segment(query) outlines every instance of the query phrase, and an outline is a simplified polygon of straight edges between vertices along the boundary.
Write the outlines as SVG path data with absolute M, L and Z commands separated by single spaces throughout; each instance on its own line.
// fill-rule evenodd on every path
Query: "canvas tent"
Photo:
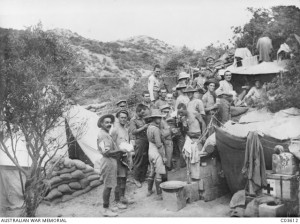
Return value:
M 287 61 L 283 61 L 277 62 L 278 61 L 274 61 L 272 62 L 262 62 L 262 63 L 250 66 L 247 66 L 232 68 L 229 70 L 233 73 L 231 74 L 246 75 L 253 75 L 270 74 L 274 74 L 287 71 L 285 68 Z
M 242 175 L 241 172 L 243 165 L 245 155 L 246 137 L 250 131 L 255 131 L 259 133 L 260 140 L 264 149 L 264 156 L 266 165 L 266 169 L 272 169 L 272 158 L 273 150 L 276 145 L 281 145 L 286 149 L 288 149 L 292 139 L 300 139 L 300 131 L 299 127 L 300 123 L 300 110 L 295 108 L 289 108 L 291 109 L 283 110 L 274 114 L 268 112 L 264 110 L 260 111 L 252 111 L 242 117 L 241 118 L 239 123 L 233 123 L 230 121 L 225 124 L 223 128 L 216 128 L 216 143 L 220 156 L 223 170 L 229 187 L 232 193 L 245 188 L 245 180 Z
M 48 141 L 55 139 L 57 140 L 51 143 L 51 147 L 62 146 L 56 154 L 60 156 L 69 156 L 70 152 L 74 154 L 69 148 L 70 144 L 68 144 L 70 136 L 67 135 L 67 125 L 69 128 L 69 132 L 75 139 L 74 143 L 78 145 L 77 150 L 82 151 L 82 155 L 89 159 L 93 163 L 102 156 L 97 151 L 97 144 L 96 146 L 98 128 L 97 125 L 98 118 L 97 114 L 89 111 L 78 105 L 72 107 L 65 117 L 60 119 L 57 126 L 46 136 Z M 16 208 L 22 206 L 23 202 L 23 196 L 20 175 L 17 168 L 4 152 L 0 149 L 0 205 L 4 207 Z M 26 149 L 26 144 L 23 136 L 19 136 L 14 139 L 16 143 L 16 157 L 22 167 L 27 168 L 31 165 L 31 160 Z M 7 139 L 6 144 L 10 151 L 12 150 L 10 139 Z M 23 183 L 25 183 L 25 178 L 22 174 Z M 78 159 L 83 159 L 75 153 Z

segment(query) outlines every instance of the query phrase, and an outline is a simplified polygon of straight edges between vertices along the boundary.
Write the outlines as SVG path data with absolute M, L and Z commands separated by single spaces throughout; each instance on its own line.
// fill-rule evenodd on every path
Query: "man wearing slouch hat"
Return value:
M 110 130 L 115 120 L 114 116 L 111 114 L 106 114 L 99 118 L 97 124 L 100 129 L 97 138 L 97 146 L 98 150 L 102 156 L 102 158 L 96 161 L 95 166 L 99 169 L 101 178 L 104 182 L 103 199 L 103 209 L 104 207 L 103 215 L 106 216 L 113 217 L 117 216 L 116 210 L 113 206 L 109 207 L 109 201 L 112 188 L 115 188 L 117 185 L 117 160 L 127 151 L 118 149 L 112 138 L 109 133 Z

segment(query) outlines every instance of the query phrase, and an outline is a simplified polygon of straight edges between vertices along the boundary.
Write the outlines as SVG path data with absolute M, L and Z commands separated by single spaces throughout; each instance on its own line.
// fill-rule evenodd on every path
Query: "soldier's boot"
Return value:
M 163 182 L 161 180 L 157 180 L 156 178 L 155 183 L 157 195 L 157 199 L 160 200 L 164 199 L 162 197 L 162 190 L 160 186 L 160 184 Z
M 152 178 L 150 178 L 147 180 L 148 184 L 148 188 L 147 197 L 151 196 L 153 193 L 153 189 L 152 191 L 154 183 L 154 179 Z

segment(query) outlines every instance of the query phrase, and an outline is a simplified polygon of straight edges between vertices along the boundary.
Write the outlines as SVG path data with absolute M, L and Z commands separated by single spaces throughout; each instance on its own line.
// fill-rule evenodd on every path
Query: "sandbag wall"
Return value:
M 100 175 L 96 172 L 95 172 L 94 168 L 90 166 L 79 160 L 72 160 L 68 158 L 63 158 L 57 165 L 52 173 L 51 177 L 48 181 L 50 186 L 50 191 L 43 200 L 49 201 L 55 203 L 64 202 L 72 199 L 87 192 L 103 183 L 100 180 Z

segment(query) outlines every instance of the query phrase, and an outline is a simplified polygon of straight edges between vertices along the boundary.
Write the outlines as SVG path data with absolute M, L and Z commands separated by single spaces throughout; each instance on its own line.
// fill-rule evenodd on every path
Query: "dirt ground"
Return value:
M 184 208 L 177 212 L 168 211 L 164 206 L 163 201 L 156 200 L 156 195 L 154 194 L 149 197 L 146 197 L 147 189 L 147 182 L 143 183 L 142 188 L 138 188 L 133 184 L 131 176 L 127 183 L 127 189 L 126 193 L 127 197 L 134 199 L 135 203 L 128 206 L 128 208 L 124 210 L 119 210 L 119 217 L 229 217 L 229 209 L 230 195 L 226 195 L 209 202 L 205 202 L 202 200 L 188 204 Z M 38 209 L 37 214 L 38 217 L 102 217 L 102 196 L 103 186 L 100 186 L 87 193 L 67 202 L 56 204 L 41 204 Z M 169 180 L 184 180 L 186 171 L 182 169 L 177 172 L 169 173 Z M 4 216 L 19 216 L 21 210 L 14 210 L 12 211 L 6 211 Z M 113 199 L 113 195 L 112 193 L 111 202 Z

